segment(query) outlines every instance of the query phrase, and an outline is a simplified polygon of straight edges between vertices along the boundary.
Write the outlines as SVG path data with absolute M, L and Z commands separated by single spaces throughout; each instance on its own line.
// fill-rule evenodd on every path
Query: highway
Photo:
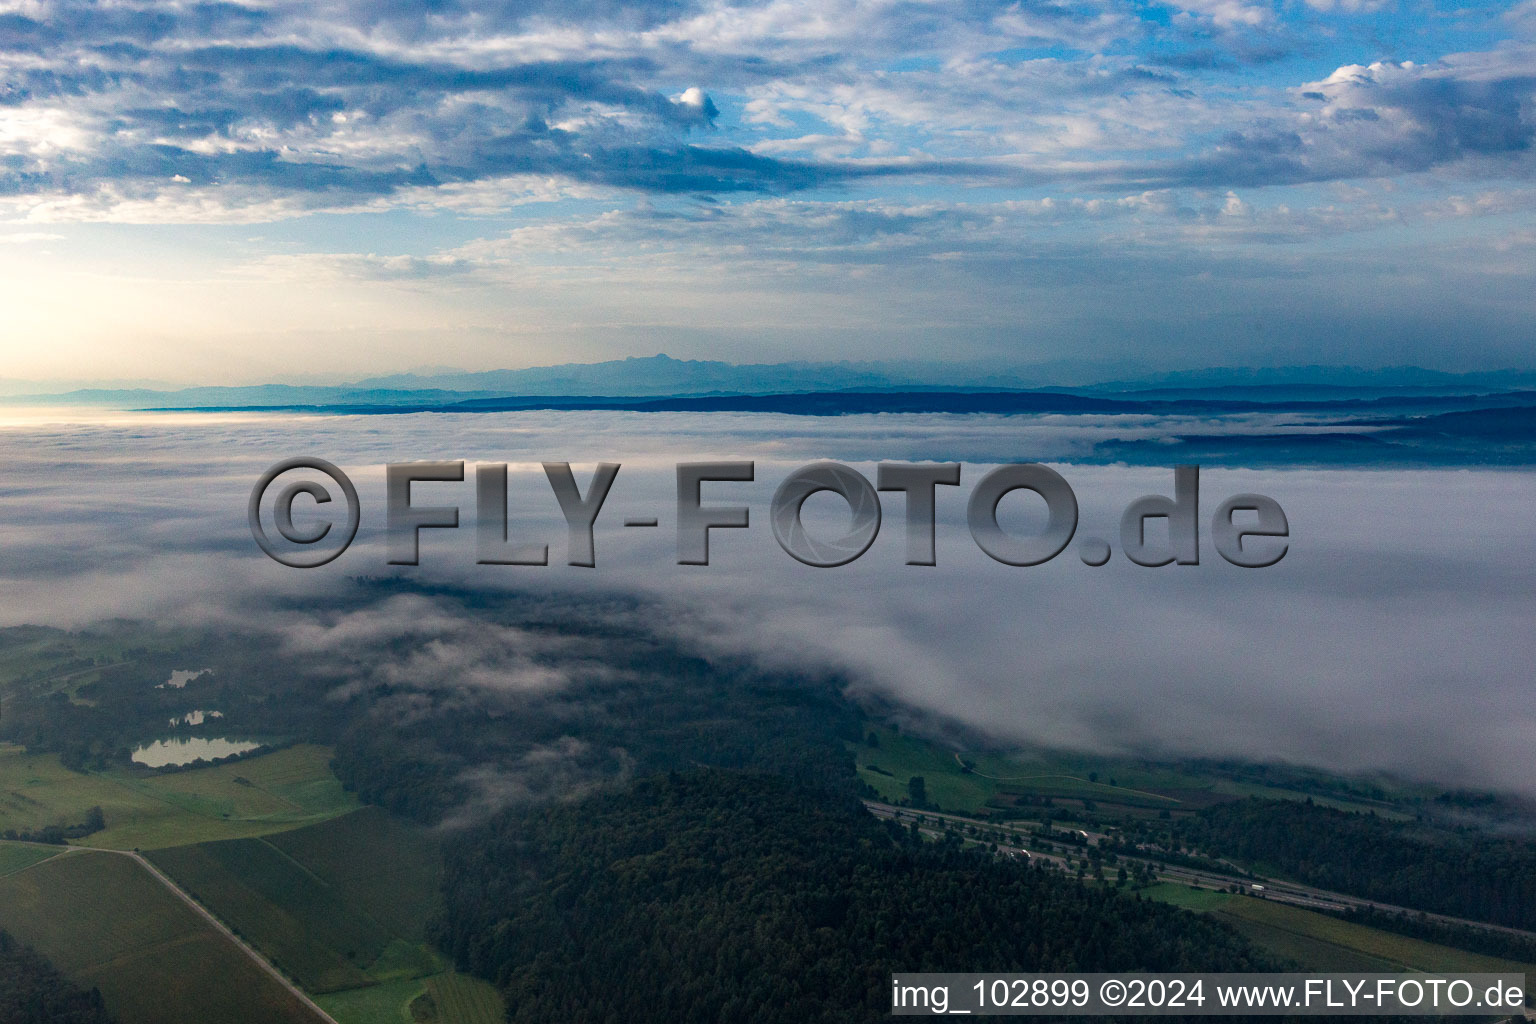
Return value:
M 1355 908 L 1369 908 L 1391 913 L 1419 915 L 1417 910 L 1325 890 L 1274 878 L 1220 873 L 1164 863 L 1151 853 L 1136 853 L 1128 856 L 1153 863 L 1158 879 L 1204 889 L 1227 890 L 1235 886 L 1245 891 L 1278 902 L 1316 910 L 1340 912 Z M 1030 857 L 1065 867 L 1065 858 L 1060 855 L 1029 850 L 1029 843 L 1037 838 L 1019 822 L 997 822 L 944 812 L 918 810 L 867 800 L 863 804 L 878 817 L 909 821 L 918 816 L 1007 833 L 1017 837 L 1017 843 L 998 846 L 1011 852 L 1027 851 Z M 1536 932 L 1437 914 L 1424 914 L 1428 920 L 1501 932 L 1536 939 Z M 1107 837 L 1102 832 L 1077 832 L 1090 843 L 1100 843 Z M 942 829 L 921 828 L 927 834 L 939 836 Z M 1263 890 L 1254 890 L 1255 883 Z

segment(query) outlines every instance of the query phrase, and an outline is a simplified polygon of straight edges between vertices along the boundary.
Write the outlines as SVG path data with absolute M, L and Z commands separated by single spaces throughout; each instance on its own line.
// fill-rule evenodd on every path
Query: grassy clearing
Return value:
M 301 745 L 230 764 L 164 775 L 141 774 L 127 771 L 77 772 L 64 768 L 54 754 L 28 754 L 15 747 L 0 748 L 0 830 L 29 830 L 81 822 L 92 807 L 102 807 L 108 828 L 79 841 L 81 845 L 107 849 L 152 849 L 218 839 L 258 835 L 296 827 L 342 814 L 359 806 L 329 770 L 330 748 Z
M 1150 899 L 1195 911 L 1202 912 L 1221 909 L 1231 901 L 1238 898 L 1231 894 L 1196 888 L 1172 882 L 1160 882 L 1141 891 L 1142 895 Z
M 450 971 L 422 979 L 400 981 L 355 991 L 326 995 L 316 1001 L 341 1024 L 501 1024 L 505 1019 L 505 1005 L 496 989 L 484 981 Z
M 410 1004 L 426 992 L 425 983 L 419 979 L 405 979 L 370 987 L 328 994 L 316 997 L 316 1002 L 340 1024 L 417 1024 L 410 1013 Z
M 995 784 L 972 774 L 962 772 L 952 753 L 928 742 L 885 730 L 875 730 L 879 744 L 878 748 L 856 743 L 848 745 L 856 759 L 859 777 L 873 787 L 886 802 L 899 803 L 908 798 L 908 782 L 914 775 L 924 778 L 929 801 L 944 810 L 973 814 L 980 812 L 995 793 Z
M 1293 948 L 1307 956 L 1291 956 L 1310 970 L 1415 970 L 1433 972 L 1508 973 L 1536 973 L 1536 966 L 1464 951 L 1348 922 L 1323 914 L 1262 899 L 1237 897 L 1224 904 L 1216 914 L 1264 945 Z M 1370 961 L 1373 967 L 1335 966 L 1341 963 L 1358 963 Z
M 413 943 L 403 939 L 394 939 L 368 968 L 369 976 L 379 982 L 389 982 L 408 979 L 420 979 L 442 971 L 448 966 L 442 957 L 424 943 Z
M 1122 780 L 1116 775 L 1116 785 L 1089 779 L 1090 773 L 1103 774 L 1089 762 L 1070 756 L 1015 758 L 997 754 L 962 754 L 973 770 L 967 771 L 955 753 L 931 742 L 885 730 L 874 730 L 879 745 L 848 744 L 857 761 L 859 776 L 889 802 L 897 803 L 908 797 L 908 780 L 916 775 L 924 778 L 929 801 L 942 810 L 968 814 L 984 812 L 987 807 L 1009 797 L 1028 796 L 1093 800 L 1140 807 L 1177 808 L 1179 800 L 1139 787 L 1189 781 L 1163 773 L 1142 772 Z
M 99 987 L 109 1009 L 126 1024 L 241 1024 L 255 1020 L 277 1024 L 314 1024 L 315 1015 L 129 857 L 102 852 L 72 852 L 0 879 L 0 926 L 37 948 L 80 985 Z

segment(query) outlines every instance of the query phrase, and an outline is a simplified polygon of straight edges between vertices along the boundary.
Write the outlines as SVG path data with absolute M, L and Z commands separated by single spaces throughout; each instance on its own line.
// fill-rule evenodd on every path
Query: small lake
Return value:
M 192 680 L 211 671 L 209 668 L 199 670 L 173 670 L 165 683 L 158 684 L 156 688 L 166 688 L 179 689 L 183 688 Z
M 187 764 L 199 759 L 212 760 L 256 749 L 260 744 L 255 742 L 222 738 L 207 738 L 195 737 L 158 740 L 135 749 L 130 757 L 133 762 L 151 767 Z

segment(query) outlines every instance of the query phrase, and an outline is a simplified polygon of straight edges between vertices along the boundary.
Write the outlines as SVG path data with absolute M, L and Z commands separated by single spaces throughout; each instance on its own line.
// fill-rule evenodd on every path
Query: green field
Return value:
M 331 889 L 262 838 L 223 841 L 154 851 L 149 855 L 155 865 L 273 963 L 311 993 L 325 993 L 373 984 L 365 969 L 386 949 L 392 937 L 377 923 L 354 910 Z
M 1115 775 L 1116 785 L 1108 784 L 1109 775 L 1098 768 L 1097 763 L 1068 755 L 1022 757 L 990 753 L 956 753 L 930 741 L 886 730 L 874 730 L 879 745 L 848 744 L 856 759 L 860 779 L 870 784 L 885 800 L 896 803 L 908 797 L 908 780 L 915 775 L 924 778 L 929 801 L 942 810 L 968 814 L 985 813 L 988 808 L 1006 805 L 1016 797 L 1033 796 L 1075 800 L 1088 799 L 1121 805 L 1154 808 L 1177 808 L 1181 801 L 1147 788 L 1191 781 L 1165 772 L 1121 772 Z M 1097 781 L 1089 779 L 1090 772 L 1104 777 Z M 972 767 L 967 771 L 962 759 Z
M 887 802 L 898 803 L 908 798 L 908 780 L 914 776 L 923 777 L 930 804 L 941 810 L 976 815 L 1048 798 L 1077 807 L 1083 799 L 1120 810 L 1146 814 L 1162 811 L 1190 811 L 1214 802 L 1254 795 L 1285 799 L 1307 800 L 1345 810 L 1370 810 L 1389 819 L 1412 816 L 1379 801 L 1362 802 L 1273 785 L 1262 785 L 1207 773 L 1132 761 L 1057 751 L 1038 751 L 1011 753 L 955 751 L 938 743 L 886 729 L 873 729 L 878 745 L 847 743 L 856 761 L 859 776 Z
M 0 878 L 62 853 L 63 848 L 0 841 Z
M 441 852 L 434 833 L 393 817 L 379 808 L 369 807 L 315 825 L 266 837 L 268 841 L 334 889 L 341 898 L 381 924 L 393 935 L 417 943 L 425 940 L 424 923 L 437 908 L 442 865 Z
M 72 852 L 0 878 L 0 926 L 35 947 L 78 984 L 99 987 L 109 1009 L 126 1024 L 243 1024 L 255 1020 L 275 1024 L 314 1024 L 314 1014 L 127 855 L 100 852 Z
M 372 986 L 316 996 L 316 1002 L 340 1024 L 420 1024 L 411 1016 L 410 1007 L 413 1001 L 425 994 L 425 982 L 418 977 L 393 981 Z
M 1187 909 L 1201 912 L 1220 909 L 1229 902 L 1237 898 L 1231 894 L 1169 882 L 1161 882 L 1140 891 L 1144 897 Z
M 377 808 L 366 808 L 343 817 L 295 831 L 258 838 L 220 841 L 154 851 L 150 857 L 159 868 L 311 993 L 331 993 L 375 985 L 382 980 L 421 977 L 441 970 L 439 959 L 422 945 L 425 919 L 435 909 L 441 864 L 436 841 L 427 831 L 393 819 Z
M 426 989 L 433 1002 L 436 1013 L 435 1020 L 444 1024 L 500 1024 L 505 1018 L 505 1004 L 494 987 L 481 980 L 454 972 L 449 972 L 426 979 Z
M 1233 896 L 1213 914 L 1228 923 L 1260 945 L 1286 954 L 1307 969 L 1339 971 L 1367 970 L 1488 973 L 1525 973 L 1536 976 L 1536 966 L 1464 951 L 1352 923 L 1327 915 L 1263 899 Z M 1359 967 L 1342 964 L 1370 964 Z
M 494 987 L 484 981 L 454 972 L 445 972 L 427 978 L 398 981 L 369 988 L 327 995 L 318 1000 L 321 1007 L 341 1024 L 500 1024 L 505 1018 L 505 1005 Z
M 0 830 L 27 830 L 81 822 L 91 807 L 102 807 L 108 828 L 79 841 L 81 845 L 110 849 L 152 849 L 218 839 L 260 835 L 334 817 L 359 806 L 329 770 L 330 749 L 303 745 L 219 766 L 161 775 L 114 769 L 104 772 L 77 772 L 64 768 L 54 754 L 28 754 L 12 746 L 0 747 Z
M 1525 973 L 1536 976 L 1536 966 L 1468 952 L 1353 923 L 1324 914 L 1270 900 L 1194 888 L 1166 881 L 1143 890 L 1143 896 L 1213 916 L 1228 924 L 1263 949 L 1297 963 L 1307 970 L 1343 972 L 1391 972 L 1404 971 L 1488 973 Z

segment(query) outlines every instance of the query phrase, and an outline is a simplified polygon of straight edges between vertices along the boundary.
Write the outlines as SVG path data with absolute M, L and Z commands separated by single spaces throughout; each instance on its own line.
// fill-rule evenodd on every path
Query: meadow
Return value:
M 56 754 L 32 754 L 10 744 L 0 746 L 0 832 L 33 830 L 51 825 L 67 825 L 82 822 L 92 807 L 102 808 L 107 828 L 78 841 L 82 845 L 105 849 L 152 849 L 220 839 L 263 835 L 334 817 L 360 806 L 329 770 L 330 748 L 303 744 L 217 766 L 164 774 L 122 768 L 82 772 L 64 768 Z
M 870 729 L 876 741 L 845 744 L 856 761 L 859 778 L 871 786 L 885 802 L 900 803 L 909 798 L 909 779 L 923 777 L 929 805 L 935 809 L 970 815 L 1029 816 L 1027 809 L 1048 799 L 1067 809 L 1098 805 L 1140 815 L 1189 812 L 1217 802 L 1250 796 L 1302 800 L 1353 811 L 1370 811 L 1387 818 L 1411 817 L 1395 805 L 1398 799 L 1418 795 L 1410 790 L 1385 790 L 1379 799 L 1316 792 L 1307 782 L 1338 784 L 1336 779 L 1297 771 L 1295 779 L 1269 782 L 1228 775 L 1209 767 L 1163 765 L 1077 753 L 1043 750 L 1014 752 L 956 751 L 926 739 L 886 728 Z
M 322 996 L 316 1001 L 340 1024 L 501 1024 L 505 1019 L 505 1004 L 492 984 L 450 970 L 423 978 L 397 981 L 366 988 Z

